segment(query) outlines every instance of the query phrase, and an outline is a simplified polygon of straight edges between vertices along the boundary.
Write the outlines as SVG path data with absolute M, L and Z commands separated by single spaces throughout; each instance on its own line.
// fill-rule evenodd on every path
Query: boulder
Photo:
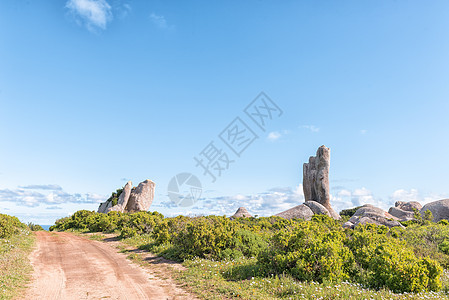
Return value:
M 357 210 L 354 214 L 348 221 L 356 226 L 360 224 L 365 224 L 370 223 L 380 225 L 384 225 L 388 227 L 393 227 L 397 226 L 402 227 L 404 226 L 399 222 L 397 218 L 385 211 L 370 204 L 366 204 Z
M 275 215 L 286 219 L 300 218 L 306 220 L 311 220 L 311 219 L 314 214 L 314 213 L 307 205 L 303 204 L 302 204 Z
M 322 205 L 319 203 L 315 201 L 306 201 L 304 204 L 310 208 L 313 212 L 315 214 L 322 215 L 326 215 L 330 217 L 331 217 L 331 215 L 327 209 Z
M 434 222 L 437 222 L 443 219 L 449 220 L 449 199 L 443 199 L 437 201 L 431 202 L 425 205 L 424 205 L 420 211 L 421 215 L 424 216 L 425 212 L 429 209 L 432 213 Z
M 406 202 L 401 201 L 397 201 L 395 204 L 395 207 L 402 210 L 412 212 L 414 212 L 414 208 L 415 209 L 419 211 L 422 209 L 422 205 L 418 202 L 414 201 Z
M 403 210 L 397 207 L 390 207 L 388 213 L 397 218 L 401 221 L 406 221 L 415 219 L 414 218 L 414 213 L 413 211 L 409 211 Z
M 231 220 L 238 218 L 245 217 L 251 217 L 253 216 L 249 213 L 245 207 L 239 207 L 238 209 L 233 216 L 230 217 Z
M 342 225 L 344 229 L 345 228 L 352 228 L 350 229 L 354 228 L 354 224 L 351 222 L 348 221 L 346 222 Z
M 142 182 L 138 186 L 132 189 L 125 210 L 129 212 L 143 211 L 147 211 L 150 207 L 152 203 L 154 198 L 155 184 L 152 180 L 146 180 Z
M 311 156 L 308 163 L 304 163 L 303 168 L 303 186 L 304 196 L 306 201 L 315 201 L 325 207 L 333 218 L 340 219 L 340 217 L 338 213 L 334 211 L 330 204 L 329 174 L 330 162 L 330 149 L 324 146 L 319 147 L 316 153 L 316 156 Z

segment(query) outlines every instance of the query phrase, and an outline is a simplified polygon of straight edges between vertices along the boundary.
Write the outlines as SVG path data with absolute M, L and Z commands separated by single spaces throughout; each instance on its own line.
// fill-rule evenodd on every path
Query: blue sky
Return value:
M 323 144 L 331 148 L 331 183 L 333 204 L 338 210 L 369 202 L 387 209 L 397 200 L 417 200 L 423 203 L 448 197 L 447 173 L 449 162 L 447 154 L 449 125 L 449 3 L 445 1 L 273 1 L 138 1 L 103 0 L 38 1 L 7 0 L 0 3 L 0 205 L 0 213 L 15 215 L 25 221 L 48 224 L 79 209 L 93 209 L 113 191 L 131 179 L 135 185 L 148 178 L 156 182 L 156 196 L 151 208 L 167 215 L 186 214 L 231 214 L 240 206 L 246 206 L 251 213 L 267 216 L 302 203 L 302 164 Z M 191 172 L 199 178 L 203 187 L 202 200 L 189 207 L 177 207 L 167 198 L 167 186 L 171 178 L 181 172 Z M 214 183 L 195 164 L 194 158 L 212 141 L 234 160 Z M 239 158 L 226 148 L 218 136 L 238 116 L 258 136 Z M 284 113 L 272 117 L 263 132 L 243 111 L 262 90 Z

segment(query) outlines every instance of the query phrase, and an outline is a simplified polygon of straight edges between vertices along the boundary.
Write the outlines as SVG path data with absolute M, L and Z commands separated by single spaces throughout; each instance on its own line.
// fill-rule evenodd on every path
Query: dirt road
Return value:
M 117 249 L 98 241 L 89 240 L 83 237 L 63 232 L 53 233 L 40 231 L 36 233 L 37 237 L 37 249 L 31 254 L 31 262 L 34 268 L 33 280 L 23 299 L 163 299 L 179 299 L 169 289 L 163 280 L 155 277 L 149 272 L 127 260 L 124 254 L 117 253 Z

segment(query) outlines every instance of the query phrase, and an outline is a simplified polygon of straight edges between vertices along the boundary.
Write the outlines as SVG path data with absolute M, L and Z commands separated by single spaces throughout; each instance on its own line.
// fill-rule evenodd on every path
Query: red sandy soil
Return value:
M 160 278 L 148 269 L 140 267 L 126 259 L 126 255 L 117 253 L 117 249 L 105 243 L 91 240 L 70 233 L 60 232 L 47 232 L 41 231 L 36 233 L 37 241 L 37 249 L 32 253 L 30 258 L 34 269 L 33 279 L 25 293 L 22 299 L 166 299 L 194 299 L 174 284 L 170 278 Z

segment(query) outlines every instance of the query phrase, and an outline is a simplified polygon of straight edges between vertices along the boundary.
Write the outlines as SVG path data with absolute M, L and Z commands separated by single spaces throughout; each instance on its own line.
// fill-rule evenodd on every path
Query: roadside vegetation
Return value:
M 311 221 L 287 220 L 278 217 L 258 218 L 239 218 L 235 220 L 220 216 L 188 217 L 182 216 L 167 218 L 156 212 L 140 212 L 129 214 L 114 212 L 103 214 L 82 210 L 69 217 L 58 220 L 49 230 L 74 230 L 84 232 L 116 233 L 124 243 L 153 253 L 168 259 L 182 262 L 187 269 L 183 271 L 177 271 L 177 278 L 202 298 L 287 299 L 333 299 L 337 298 L 356 299 L 420 299 L 425 298 L 438 299 L 447 298 L 449 287 L 449 276 L 445 269 L 449 269 L 449 223 L 443 220 L 437 224 L 430 221 L 431 215 L 418 222 L 409 222 L 405 228 L 390 228 L 370 224 L 353 229 L 343 229 L 342 223 L 325 216 L 314 216 Z
M 29 275 L 32 270 L 28 257 L 34 243 L 34 238 L 28 226 L 22 223 L 15 217 L 3 214 L 0 214 L 0 299 L 10 299 L 18 296 L 29 279 Z

